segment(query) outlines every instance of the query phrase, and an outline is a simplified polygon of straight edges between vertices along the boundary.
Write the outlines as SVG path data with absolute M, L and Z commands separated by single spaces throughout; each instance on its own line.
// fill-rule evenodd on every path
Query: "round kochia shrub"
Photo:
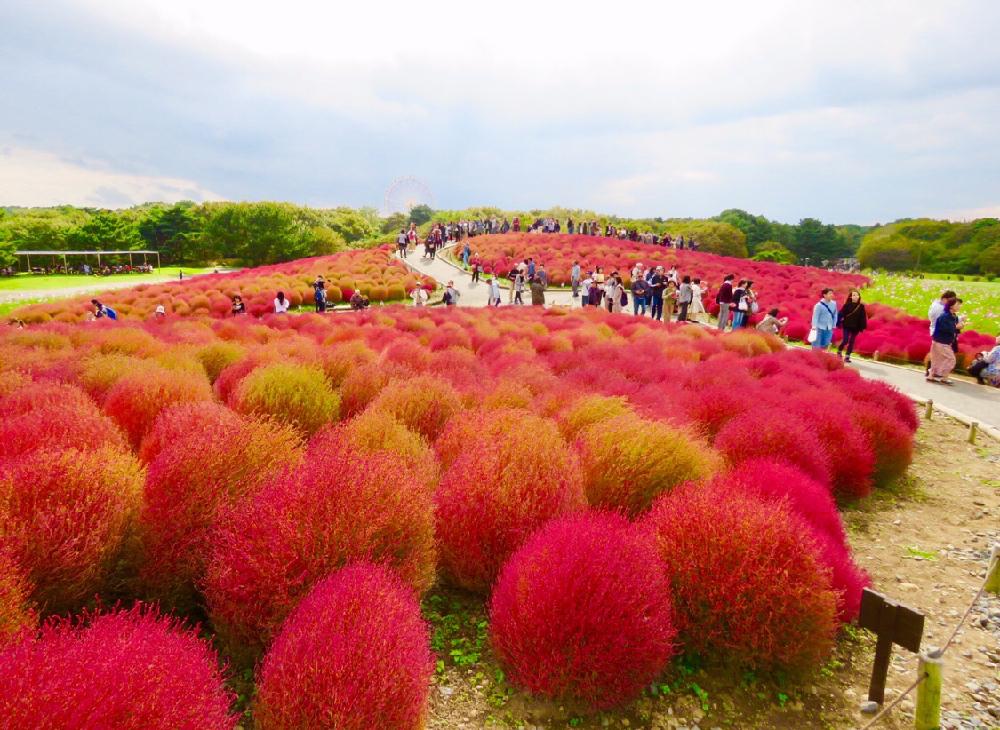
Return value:
M 223 434 L 239 429 L 245 421 L 241 416 L 225 406 L 212 401 L 199 401 L 172 405 L 166 408 L 158 415 L 151 428 L 142 441 L 139 451 L 139 459 L 147 464 L 153 461 L 164 449 L 172 446 L 177 441 L 186 438 L 193 433 L 208 435 Z
M 195 376 L 190 373 L 154 368 L 143 372 L 126 375 L 116 382 L 107 393 L 104 403 L 104 409 L 125 431 L 133 446 L 137 449 L 158 414 L 165 408 L 176 403 L 213 400 L 212 390 L 205 376 Z
M 432 501 L 428 491 L 407 468 L 404 459 L 388 454 L 360 454 L 332 446 L 328 449 L 311 449 L 307 460 L 295 471 L 275 478 L 250 498 L 223 512 L 214 533 L 204 587 L 211 617 L 221 636 L 235 648 L 243 644 L 250 653 L 262 648 L 289 612 L 318 579 L 350 562 L 365 559 L 395 567 L 407 583 L 422 593 L 433 583 L 435 568 Z
M 423 375 L 393 382 L 385 387 L 370 406 L 371 409 L 383 411 L 393 415 L 400 423 L 432 440 L 439 434 L 450 418 L 462 408 L 460 397 L 453 387 L 445 381 L 437 377 Z
M 241 381 L 231 399 L 231 404 L 236 411 L 246 414 L 270 416 L 283 423 L 291 423 L 304 437 L 309 437 L 327 423 L 337 419 L 339 414 L 340 398 L 327 381 L 322 371 L 318 368 L 289 363 L 277 363 L 257 368 Z
M 820 561 L 818 545 L 806 523 L 782 504 L 764 501 L 750 495 L 710 486 L 686 485 L 658 499 L 643 522 L 654 536 L 673 599 L 675 623 L 686 650 L 755 668 L 806 668 L 820 663 L 831 650 L 836 626 L 837 596 L 831 586 L 830 572 Z
M 647 508 L 658 495 L 685 481 L 702 479 L 710 476 L 717 470 L 717 460 L 708 446 L 693 440 L 682 430 L 658 421 L 649 421 L 633 414 L 628 414 L 596 422 L 581 431 L 576 443 L 581 459 L 587 497 L 590 505 L 626 511 L 634 515 Z
M 5 728 L 113 728 L 125 730 L 172 730 L 178 728 L 231 729 L 239 719 L 228 711 L 235 697 L 225 688 L 217 657 L 207 642 L 177 622 L 142 606 L 98 616 L 84 615 L 79 621 L 59 620 L 45 624 L 37 637 L 27 634 L 0 651 L 0 717 Z
M 568 439 L 573 439 L 584 429 L 596 423 L 630 413 L 631 409 L 625 398 L 605 396 L 595 394 L 581 397 L 575 401 L 560 415 L 559 422 L 560 428 L 564 436 Z
M 297 466 L 301 459 L 298 436 L 290 426 L 243 418 L 232 414 L 237 421 L 222 428 L 195 428 L 175 435 L 164 443 L 148 467 L 144 501 L 139 523 L 143 554 L 140 578 L 150 596 L 175 607 L 189 609 L 194 599 L 193 588 L 204 572 L 209 532 L 220 509 L 236 503 L 257 491 L 272 476 Z M 144 443 L 144 448 L 150 444 L 151 437 L 162 436 L 173 427 L 184 421 L 183 417 L 207 411 L 203 407 L 178 406 L 163 413 Z
M 34 599 L 48 612 L 60 612 L 90 598 L 102 588 L 139 506 L 142 490 L 142 470 L 132 454 L 114 448 L 102 447 L 91 450 L 41 450 L 0 465 L 0 535 L 5 535 L 13 554 L 34 587 Z
M 873 404 L 861 402 L 855 404 L 850 414 L 856 426 L 864 431 L 874 451 L 875 463 L 873 479 L 876 486 L 882 486 L 903 475 L 911 462 L 913 455 L 913 438 L 908 426 L 893 413 Z
M 452 582 L 468 590 L 484 592 L 490 588 L 503 564 L 531 533 L 549 519 L 584 509 L 586 504 L 578 463 L 551 420 L 527 414 L 515 424 L 502 420 L 493 420 L 498 412 L 487 412 L 457 418 L 458 423 L 448 429 L 450 433 L 467 433 L 465 448 L 443 474 L 435 496 L 435 529 L 442 568 Z
M 94 403 L 72 400 L 62 405 L 48 403 L 39 405 L 21 415 L 0 417 L 0 460 L 9 458 L 41 448 L 77 448 L 81 449 L 94 448 L 106 445 L 121 450 L 127 449 L 127 444 L 121 431 L 115 423 L 101 412 Z
M 254 718 L 260 730 L 332 727 L 341 730 L 366 730 L 379 727 L 417 730 L 423 726 L 434 661 L 429 646 L 429 634 L 413 590 L 385 567 L 357 562 L 318 582 L 286 620 L 261 664 Z
M 607 708 L 632 699 L 662 671 L 674 650 L 670 587 L 658 564 L 655 547 L 649 537 L 621 517 L 607 513 L 588 513 L 555 520 L 542 527 L 515 553 L 500 573 L 489 605 L 491 645 L 514 683 L 532 693 L 551 698 L 581 700 L 596 708 Z
M 0 541 L 0 648 L 23 629 L 33 624 L 36 620 L 35 612 L 30 605 L 30 586 L 14 556 L 13 552 L 6 542 Z

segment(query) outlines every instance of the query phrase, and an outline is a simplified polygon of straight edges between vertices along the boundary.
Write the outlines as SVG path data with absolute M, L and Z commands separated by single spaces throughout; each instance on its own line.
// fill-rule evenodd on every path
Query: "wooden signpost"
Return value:
M 884 701 L 884 697 L 887 674 L 893 643 L 915 653 L 919 652 L 924 626 L 924 615 L 910 608 L 893 602 L 869 589 L 864 589 L 861 602 L 859 621 L 860 626 L 877 634 L 876 652 L 869 689 L 868 699 L 881 705 Z

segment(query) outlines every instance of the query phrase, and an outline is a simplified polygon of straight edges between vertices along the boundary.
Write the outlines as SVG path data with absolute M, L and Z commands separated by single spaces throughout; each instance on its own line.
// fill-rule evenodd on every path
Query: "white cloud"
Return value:
M 0 199 L 5 205 L 26 207 L 51 205 L 57 202 L 81 206 L 120 208 L 151 201 L 175 202 L 181 200 L 193 200 L 197 202 L 222 198 L 191 180 L 124 173 L 90 161 L 70 161 L 48 152 L 13 146 L 0 146 Z

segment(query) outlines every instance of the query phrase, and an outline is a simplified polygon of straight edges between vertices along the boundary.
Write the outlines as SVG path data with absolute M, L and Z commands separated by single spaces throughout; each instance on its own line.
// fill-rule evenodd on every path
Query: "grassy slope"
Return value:
M 123 281 L 134 281 L 136 285 L 144 283 L 154 283 L 178 278 L 179 271 L 183 271 L 185 276 L 199 274 L 212 273 L 213 269 L 192 267 L 165 267 L 150 274 L 126 274 L 103 276 L 69 275 L 49 275 L 19 274 L 13 277 L 0 278 L 0 291 L 47 290 L 56 290 L 64 288 L 71 288 Z
M 865 300 L 893 306 L 915 316 L 926 317 L 928 308 L 932 300 L 947 289 L 955 290 L 963 301 L 962 312 L 968 316 L 970 326 L 979 332 L 994 333 L 1000 331 L 1000 282 L 977 282 L 927 278 L 921 279 L 891 274 L 870 274 L 873 283 L 865 290 Z

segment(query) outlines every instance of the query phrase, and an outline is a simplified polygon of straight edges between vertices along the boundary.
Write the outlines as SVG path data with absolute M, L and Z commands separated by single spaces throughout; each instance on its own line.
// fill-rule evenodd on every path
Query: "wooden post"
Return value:
M 970 426 L 968 441 L 971 445 L 975 443 L 978 427 L 978 423 L 972 422 Z
M 996 595 L 1000 595 L 1000 543 L 995 543 L 992 548 L 990 562 L 988 569 L 987 577 L 984 588 L 986 592 L 992 593 Z
M 939 730 L 940 724 L 942 673 L 942 652 L 934 648 L 921 654 L 918 666 L 918 676 L 926 678 L 917 686 L 915 717 L 915 730 Z
M 928 399 L 926 403 L 925 410 L 925 420 L 932 420 L 933 410 L 933 399 Z
M 879 361 L 879 353 L 877 350 L 873 352 L 873 360 L 877 362 Z

